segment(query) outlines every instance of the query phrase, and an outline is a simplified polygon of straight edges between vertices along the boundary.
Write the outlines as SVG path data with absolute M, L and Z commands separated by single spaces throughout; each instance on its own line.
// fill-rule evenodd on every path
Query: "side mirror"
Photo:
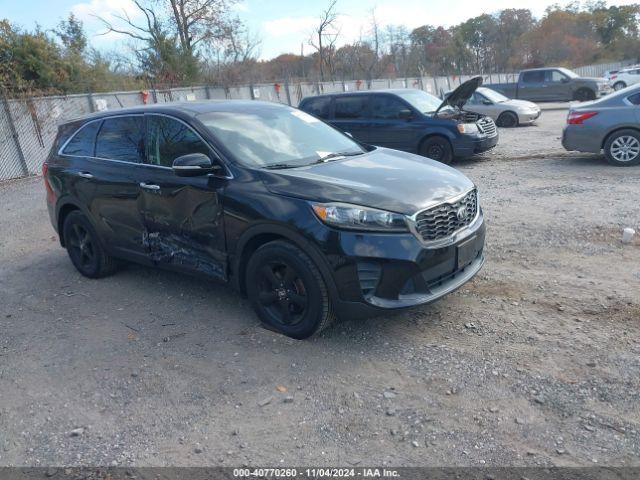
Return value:
M 493 102 L 487 99 L 485 99 L 481 102 L 485 105 L 492 105 L 493 103 Z
M 402 109 L 404 110 L 400 110 L 398 114 L 399 119 L 407 120 L 407 121 L 412 119 L 413 117 L 414 116 L 412 111 L 408 109 Z
M 183 155 L 174 159 L 172 166 L 174 172 L 177 176 L 188 177 L 204 175 L 215 172 L 221 168 L 218 166 L 214 166 L 211 159 L 206 155 L 202 153 L 194 153 L 192 154 Z
M 566 77 L 563 77 L 561 80 L 562 83 L 569 83 L 570 81 L 570 79 Z

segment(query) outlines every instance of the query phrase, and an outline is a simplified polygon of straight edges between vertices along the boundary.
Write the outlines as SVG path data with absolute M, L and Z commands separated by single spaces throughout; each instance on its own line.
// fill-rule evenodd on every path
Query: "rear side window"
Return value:
M 135 163 L 142 163 L 145 158 L 144 116 L 127 116 L 125 117 L 117 117 L 105 119 L 98 133 L 96 144 L 95 157 L 124 161 Z
M 148 128 L 149 148 L 148 163 L 154 165 L 167 167 L 171 167 L 176 158 L 183 155 L 195 153 L 201 153 L 211 156 L 210 150 L 195 132 L 180 121 L 167 117 L 156 115 L 150 115 L 148 118 Z
M 335 110 L 334 115 L 335 119 L 360 119 L 366 117 L 367 103 L 368 98 L 364 95 L 360 95 L 356 96 L 340 96 L 335 98 L 334 108 Z
M 545 71 L 531 71 L 529 72 L 524 72 L 522 76 L 522 82 L 525 83 L 539 83 L 544 81 L 545 75 Z
M 637 93 L 628 97 L 627 98 L 627 99 L 631 104 L 636 105 L 640 105 L 640 93 Z
M 67 144 L 62 152 L 64 155 L 79 156 L 94 156 L 94 150 L 96 135 L 101 124 L 101 121 L 94 121 L 83 126 L 79 129 Z
M 331 97 L 320 97 L 318 98 L 311 99 L 305 102 L 302 109 L 306 112 L 320 118 L 327 119 L 330 115 Z
M 404 110 L 409 110 L 409 108 L 396 98 L 388 95 L 374 95 L 371 99 L 371 116 L 375 119 L 400 119 L 400 112 Z

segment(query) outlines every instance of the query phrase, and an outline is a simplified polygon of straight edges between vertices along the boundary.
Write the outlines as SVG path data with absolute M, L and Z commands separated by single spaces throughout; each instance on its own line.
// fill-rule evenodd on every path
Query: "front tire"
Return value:
M 627 86 L 625 82 L 619 81 L 620 82 L 616 82 L 613 86 L 614 91 L 618 91 L 624 88 Z
M 64 243 L 67 249 L 68 254 L 73 264 L 82 275 L 91 278 L 100 278 L 109 275 L 115 271 L 117 267 L 116 260 L 106 253 L 93 227 L 84 214 L 77 210 L 71 212 L 65 219 L 63 227 Z
M 613 133 L 607 140 L 604 146 L 604 150 L 607 161 L 612 165 L 619 166 L 631 166 L 640 164 L 640 132 L 630 129 L 626 129 Z
M 446 164 L 450 164 L 453 159 L 453 153 L 451 145 L 447 139 L 439 136 L 430 137 L 423 141 L 419 150 L 420 155 L 440 162 Z
M 248 297 L 260 320 L 268 327 L 294 339 L 304 339 L 318 333 L 329 326 L 335 318 L 326 284 L 318 268 L 309 256 L 296 246 L 286 241 L 277 240 L 263 245 L 254 252 L 247 265 L 245 277 Z
M 519 123 L 519 120 L 516 114 L 512 112 L 503 112 L 497 119 L 496 123 L 498 127 L 509 128 L 517 127 Z
M 595 92 L 592 90 L 588 88 L 581 88 L 575 92 L 574 99 L 575 100 L 582 102 L 588 101 L 595 100 L 596 96 Z

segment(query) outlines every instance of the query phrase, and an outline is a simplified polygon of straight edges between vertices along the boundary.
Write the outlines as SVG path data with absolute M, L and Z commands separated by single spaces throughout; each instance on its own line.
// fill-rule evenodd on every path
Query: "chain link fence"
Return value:
M 349 81 L 283 83 L 260 84 L 226 87 L 211 87 L 207 86 L 139 91 L 132 91 L 9 99 L 0 96 L 0 181 L 40 173 L 42 164 L 48 155 L 56 136 L 58 124 L 73 118 L 97 111 L 139 106 L 144 104 L 165 103 L 180 101 L 197 101 L 213 99 L 238 99 L 271 101 L 296 106 L 305 97 L 327 93 L 390 88 L 411 88 L 422 89 L 439 97 L 472 77 L 472 75 L 420 77 L 385 79 L 377 79 L 367 82 L 359 80 Z M 606 71 L 621 68 L 625 62 L 613 64 L 594 65 L 575 69 L 582 74 L 602 75 Z M 517 73 L 484 75 L 485 83 L 504 83 L 517 81 Z

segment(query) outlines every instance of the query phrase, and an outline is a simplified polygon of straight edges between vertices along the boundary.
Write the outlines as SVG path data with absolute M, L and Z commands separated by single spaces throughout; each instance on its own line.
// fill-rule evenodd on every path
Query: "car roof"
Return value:
M 397 88 L 395 89 L 381 89 L 365 90 L 361 90 L 350 92 L 336 92 L 319 95 L 309 96 L 303 98 L 302 101 L 305 101 L 309 99 L 320 98 L 334 97 L 341 96 L 362 95 L 371 94 L 396 94 L 405 93 L 409 91 L 423 91 L 423 90 L 411 88 Z
M 63 124 L 73 123 L 83 121 L 92 120 L 114 116 L 125 115 L 157 113 L 169 115 L 174 115 L 179 117 L 190 116 L 194 117 L 206 113 L 223 111 L 226 112 L 250 112 L 263 111 L 266 109 L 289 107 L 280 103 L 251 100 L 204 100 L 202 101 L 191 101 L 164 103 L 108 110 L 93 113 L 66 120 Z

